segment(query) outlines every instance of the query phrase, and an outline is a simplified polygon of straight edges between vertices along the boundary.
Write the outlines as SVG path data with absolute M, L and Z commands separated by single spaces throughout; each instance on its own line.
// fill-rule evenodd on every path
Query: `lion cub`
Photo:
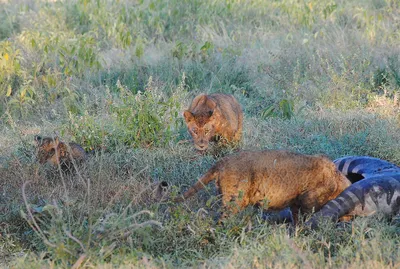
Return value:
M 79 163 L 87 159 L 87 155 L 85 151 L 81 146 L 77 144 L 72 142 L 67 144 L 61 141 L 60 141 L 58 137 L 53 138 L 51 137 L 45 137 L 35 136 L 36 150 L 38 159 L 40 164 L 43 164 L 47 162 L 55 166 L 60 165 L 63 170 L 66 170 L 72 168 L 73 162 Z
M 192 102 L 188 110 L 184 111 L 184 118 L 189 131 L 194 141 L 194 145 L 197 150 L 203 151 L 207 149 L 210 141 L 219 138 L 223 138 L 222 142 L 235 143 L 240 142 L 242 133 L 243 112 L 239 103 L 232 95 L 224 94 L 215 94 L 207 95 L 203 94 L 195 97 Z
M 174 201 L 179 202 L 192 196 L 213 180 L 215 179 L 217 189 L 221 195 L 223 211 L 221 220 L 230 213 L 234 214 L 250 205 L 261 206 L 265 209 L 274 210 L 281 210 L 289 206 L 296 222 L 299 209 L 303 212 L 312 212 L 312 210 L 318 210 L 326 203 L 337 196 L 352 183 L 337 170 L 333 162 L 323 155 L 307 155 L 281 150 L 265 150 L 263 151 L 245 151 L 236 155 L 228 156 L 219 161 L 212 167 L 191 187 L 183 194 L 183 198 L 178 198 Z

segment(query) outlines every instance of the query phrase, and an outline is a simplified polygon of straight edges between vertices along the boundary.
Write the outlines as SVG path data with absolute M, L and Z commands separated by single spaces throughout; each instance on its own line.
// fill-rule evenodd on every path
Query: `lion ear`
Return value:
M 183 114 L 184 117 L 186 122 L 191 122 L 194 118 L 193 114 L 188 110 L 185 110 Z
M 205 95 L 201 95 L 199 98 L 198 102 L 199 104 L 203 104 L 203 103 L 207 102 L 208 98 L 207 99 L 207 95 L 203 94 Z
M 207 96 L 204 94 L 203 94 L 196 96 L 193 100 L 191 106 L 191 107 L 195 107 L 200 106 L 206 103 L 207 101 Z
M 213 112 L 217 106 L 217 103 L 211 99 L 209 98 L 207 98 L 207 100 L 206 104 L 208 108 L 209 108 L 211 112 Z
M 37 135 L 35 135 L 34 138 L 35 143 L 38 145 L 39 145 L 42 139 L 41 136 Z
M 54 139 L 55 146 L 57 147 L 59 143 L 60 143 L 59 138 L 57 135 Z
M 167 198 L 167 196 L 169 188 L 169 184 L 165 181 L 161 181 L 160 183 L 157 183 L 157 186 L 155 191 L 156 199 L 160 201 L 161 201 L 166 198 Z

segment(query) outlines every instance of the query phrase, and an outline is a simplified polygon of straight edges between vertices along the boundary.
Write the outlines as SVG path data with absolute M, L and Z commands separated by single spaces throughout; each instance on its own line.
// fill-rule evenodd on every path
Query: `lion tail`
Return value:
M 192 196 L 201 190 L 218 176 L 218 165 L 215 165 L 211 168 L 192 186 L 180 197 L 174 199 L 174 202 L 182 202 L 188 198 Z

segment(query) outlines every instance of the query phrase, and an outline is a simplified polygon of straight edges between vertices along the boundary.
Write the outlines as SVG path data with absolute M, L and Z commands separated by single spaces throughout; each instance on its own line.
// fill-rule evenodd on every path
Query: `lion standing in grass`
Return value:
M 240 142 L 242 134 L 243 115 L 242 108 L 234 96 L 226 94 L 221 94 L 217 94 L 205 95 L 206 94 L 199 95 L 194 98 L 188 110 L 184 111 L 184 118 L 189 132 L 193 139 L 195 148 L 201 151 L 207 150 L 210 141 L 220 138 L 223 143 L 231 143 L 236 144 Z
M 296 222 L 298 210 L 308 213 L 319 209 L 330 200 L 335 198 L 352 183 L 345 176 L 339 172 L 332 161 L 323 155 L 307 155 L 281 150 L 266 150 L 262 151 L 245 151 L 238 154 L 226 157 L 219 161 L 211 168 L 191 187 L 184 193 L 182 198 L 174 199 L 177 203 L 192 196 L 209 183 L 215 179 L 217 189 L 221 195 L 223 211 L 221 219 L 230 213 L 234 214 L 250 205 L 260 206 L 269 210 L 281 210 L 290 206 Z

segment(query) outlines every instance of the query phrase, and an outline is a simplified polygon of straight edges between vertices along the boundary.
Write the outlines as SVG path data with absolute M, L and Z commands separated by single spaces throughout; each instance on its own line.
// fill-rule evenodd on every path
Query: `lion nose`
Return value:
M 207 145 L 208 147 L 207 142 L 206 144 L 204 140 L 200 141 L 199 142 L 197 145 L 197 147 L 199 150 L 203 150 L 207 149 Z

